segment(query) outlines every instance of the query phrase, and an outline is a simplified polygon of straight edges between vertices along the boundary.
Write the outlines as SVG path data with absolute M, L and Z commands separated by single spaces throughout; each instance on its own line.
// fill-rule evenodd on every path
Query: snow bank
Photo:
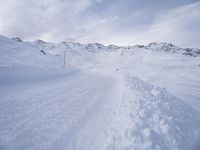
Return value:
M 110 141 L 108 149 L 120 150 L 124 149 L 129 150 L 191 150 L 196 150 L 200 149 L 199 138 L 200 140 L 200 116 L 199 112 L 198 112 L 175 97 L 169 94 L 163 89 L 153 86 L 140 80 L 140 79 L 127 76 L 125 79 L 125 84 L 124 95 L 121 103 L 114 113 L 113 121 L 112 119 L 113 124 L 106 132 L 107 136 Z

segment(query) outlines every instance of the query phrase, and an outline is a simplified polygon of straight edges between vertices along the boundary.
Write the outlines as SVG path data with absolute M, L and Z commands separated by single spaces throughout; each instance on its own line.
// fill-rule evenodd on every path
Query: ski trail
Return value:
M 109 121 L 112 115 L 112 108 L 116 102 L 115 103 L 116 98 L 117 100 L 121 94 L 117 94 L 120 90 L 119 91 L 120 85 L 119 87 L 118 82 L 115 78 L 108 76 L 106 76 L 106 81 L 107 83 L 111 81 L 112 83 L 112 89 L 110 90 L 106 90 L 106 87 L 98 87 L 98 93 L 95 94 L 98 99 L 93 105 L 76 124 L 72 126 L 59 138 L 53 143 L 50 149 L 52 150 L 54 149 L 61 150 L 65 149 L 66 150 L 82 150 L 89 149 L 87 150 L 93 149 L 98 150 L 105 149 L 106 141 L 105 135 L 105 131 L 108 126 Z M 108 94 L 104 91 L 110 92 Z M 102 89 L 104 93 L 102 95 Z M 104 95 L 109 95 L 106 97 Z
M 80 74 L 69 78 L 54 81 L 44 84 L 46 85 L 39 84 L 40 86 L 35 85 L 31 88 L 26 89 L 23 86 L 22 91 L 17 88 L 17 93 L 13 92 L 9 95 L 6 94 L 2 96 L 0 108 L 0 142 L 2 149 L 16 150 L 25 149 L 35 150 L 46 149 L 84 149 L 87 147 L 90 149 L 100 149 L 104 138 L 103 129 L 110 112 L 109 106 L 110 107 L 113 90 L 117 82 L 112 78 L 108 76 L 103 76 L 95 74 Z M 4 118 L 5 114 L 7 114 L 8 118 Z

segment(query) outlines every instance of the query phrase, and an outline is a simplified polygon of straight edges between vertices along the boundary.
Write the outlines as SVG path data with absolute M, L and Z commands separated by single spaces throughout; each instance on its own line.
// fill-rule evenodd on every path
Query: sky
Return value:
M 200 48 L 200 0 L 0 0 L 0 34 L 9 37 L 19 37 L 25 40 L 34 41 L 32 40 L 40 39 L 53 42 L 72 41 L 84 43 L 90 43 L 97 42 L 107 45 L 111 44 L 122 45 L 146 44 L 152 42 L 169 42 L 184 47 L 195 47 Z

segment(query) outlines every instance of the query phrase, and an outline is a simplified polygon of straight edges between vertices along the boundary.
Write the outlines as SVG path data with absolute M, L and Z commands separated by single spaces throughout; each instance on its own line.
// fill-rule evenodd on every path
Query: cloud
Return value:
M 70 38 L 84 43 L 91 42 L 98 42 L 106 44 L 131 45 L 139 43 L 140 44 L 145 44 L 154 41 L 160 41 L 171 42 L 181 46 L 200 47 L 199 38 L 200 40 L 200 33 L 199 29 L 200 23 L 200 4 L 199 0 L 170 0 L 166 1 L 152 0 L 91 0 L 12 0 L 0 0 L 0 34 L 6 35 L 11 37 L 18 36 L 26 40 L 32 40 L 39 38 L 49 41 L 54 41 L 58 42 L 66 40 Z
M 200 2 L 196 2 L 196 3 L 191 4 L 174 9 L 156 19 L 147 32 L 141 33 L 143 34 L 139 36 L 141 40 L 145 41 L 150 41 L 147 39 L 151 39 L 151 41 L 162 41 L 171 42 L 182 46 L 193 47 L 200 47 L 200 43 L 198 42 L 200 39 L 199 29 L 200 23 Z M 145 39 L 143 37 L 147 37 Z
M 138 27 L 134 24 L 130 24 L 126 26 L 122 26 L 121 28 L 116 30 L 115 25 L 105 25 L 104 28 L 109 31 L 110 34 L 105 34 L 105 36 L 101 35 L 101 38 L 99 39 L 98 40 L 107 44 L 111 43 L 116 44 L 124 45 L 143 44 L 147 44 L 147 43 L 156 41 L 159 42 L 169 42 L 185 47 L 199 47 L 200 49 L 200 42 L 199 44 L 200 37 L 200 33 L 199 29 L 200 23 L 200 2 L 196 2 L 194 3 L 193 3 L 181 6 L 168 10 L 164 13 L 158 15 L 154 15 L 151 19 L 151 22 L 145 24 L 145 25 L 141 24 L 142 27 Z M 97 35 L 101 34 L 98 31 Z M 125 30 L 122 28 L 126 28 Z M 96 35 L 95 33 L 92 34 Z
M 30 1 L 24 0 L 6 0 L 8 1 L 1 0 L 0 13 L 0 32 L 7 35 L 11 36 L 13 35 L 17 36 L 21 36 L 25 38 L 32 38 L 39 37 L 45 35 L 50 33 L 48 32 L 55 32 L 60 29 L 65 28 L 62 26 L 67 25 L 64 27 L 68 28 L 73 27 L 76 22 L 78 26 L 78 22 L 74 21 L 77 18 L 78 14 L 85 10 L 91 4 L 91 0 L 28 0 Z

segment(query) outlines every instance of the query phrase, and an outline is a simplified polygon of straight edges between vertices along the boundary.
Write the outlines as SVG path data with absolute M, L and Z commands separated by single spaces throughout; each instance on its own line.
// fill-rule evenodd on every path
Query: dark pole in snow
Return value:
M 66 53 L 64 49 L 64 59 L 63 66 L 65 69 L 66 57 Z

